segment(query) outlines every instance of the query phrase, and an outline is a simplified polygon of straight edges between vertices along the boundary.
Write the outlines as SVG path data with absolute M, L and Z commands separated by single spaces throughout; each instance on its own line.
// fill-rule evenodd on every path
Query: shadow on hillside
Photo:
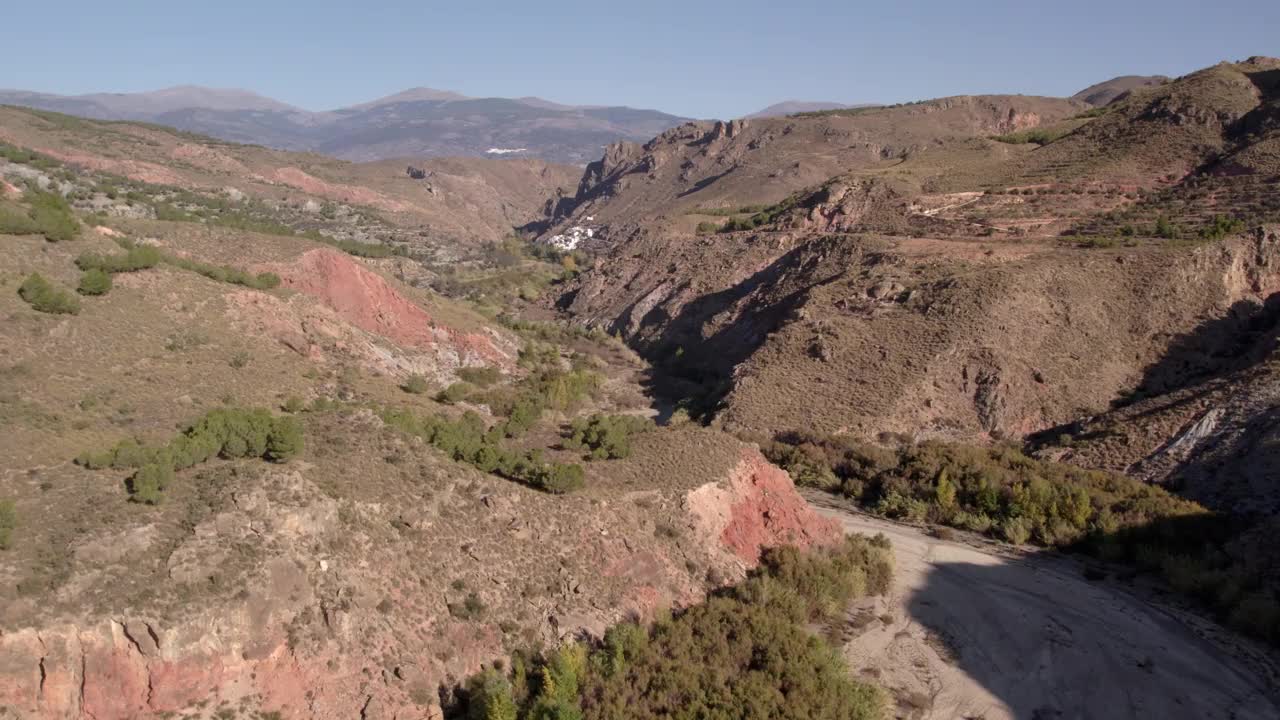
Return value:
M 1142 379 L 1133 391 L 1115 401 L 1112 406 L 1119 407 L 1249 368 L 1261 361 L 1277 348 L 1275 331 L 1280 328 L 1280 293 L 1269 296 L 1263 304 L 1247 300 L 1238 301 L 1222 316 L 1205 321 L 1191 331 L 1176 337 L 1162 357 L 1144 370 Z
M 813 281 L 783 294 L 763 298 L 784 279 L 798 275 L 794 272 L 811 250 L 808 245 L 802 245 L 784 254 L 743 281 L 723 290 L 702 295 L 687 303 L 673 316 L 662 306 L 653 307 L 641 319 L 633 337 L 641 340 L 635 344 L 654 366 L 647 383 L 650 391 L 663 397 L 675 399 L 694 399 L 709 412 L 727 390 L 732 370 L 753 354 L 804 302 L 813 289 L 833 281 L 837 276 Z M 635 308 L 633 304 L 609 330 L 611 334 L 623 330 Z M 718 317 L 732 312 L 736 305 L 739 311 L 731 318 Z
M 1111 580 L 1088 580 L 1071 562 L 1046 557 L 993 565 L 961 562 L 940 562 L 927 571 L 923 584 L 907 599 L 907 614 L 933 636 L 929 644 L 948 661 L 1010 709 L 1015 718 L 1220 718 L 1222 708 L 1236 708 L 1231 717 L 1278 717 L 1262 679 L 1197 634 L 1180 619 L 1125 592 Z M 987 701 L 952 692 L 938 693 L 936 676 L 930 672 L 933 697 L 913 692 L 898 702 L 920 709 L 921 703 L 931 702 L 938 717 L 983 717 L 997 710 Z M 960 700 L 958 708 L 937 705 Z

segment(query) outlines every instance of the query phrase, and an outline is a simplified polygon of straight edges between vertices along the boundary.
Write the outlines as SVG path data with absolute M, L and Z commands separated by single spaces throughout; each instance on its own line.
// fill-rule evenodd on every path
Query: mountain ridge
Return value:
M 364 161 L 416 156 L 485 156 L 490 149 L 518 151 L 518 155 L 581 165 L 597 158 L 605 145 L 620 139 L 641 141 L 689 119 L 654 110 L 624 106 L 566 105 L 531 96 L 518 98 L 472 97 L 450 90 L 416 87 L 361 103 L 324 111 L 310 111 L 247 90 L 184 85 L 147 92 L 66 95 L 0 88 L 0 103 L 63 113 L 92 119 L 152 122 L 221 139 L 294 151 L 320 151 L 341 159 Z

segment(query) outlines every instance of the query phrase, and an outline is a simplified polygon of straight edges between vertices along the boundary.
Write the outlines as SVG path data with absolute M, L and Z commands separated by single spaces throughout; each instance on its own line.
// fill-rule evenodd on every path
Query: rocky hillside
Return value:
M 71 116 L 0 107 L 0 142 L 32 151 L 75 170 L 115 176 L 104 188 L 121 190 L 118 197 L 97 196 L 95 209 L 111 215 L 155 217 L 156 212 L 126 198 L 127 182 L 201 195 L 211 201 L 236 203 L 247 197 L 268 205 L 261 217 L 286 218 L 299 230 L 324 228 L 340 240 L 390 242 L 426 252 L 442 251 L 453 256 L 471 246 L 500 239 L 515 226 L 535 218 L 547 196 L 573 184 L 577 169 L 536 160 L 459 158 L 413 161 L 424 176 L 418 180 L 407 175 L 405 162 L 350 163 L 317 156 L 228 143 L 147 125 L 82 120 Z M 5 162 L 14 177 L 40 180 L 38 168 Z
M 551 228 L 595 224 L 593 242 L 606 256 L 563 295 L 559 305 L 578 320 L 624 334 L 670 372 L 677 392 L 710 409 L 730 427 L 773 432 L 788 429 L 851 433 L 868 438 L 891 432 L 959 438 L 1021 437 L 1105 408 L 1140 382 L 1147 367 L 1166 358 L 1176 338 L 1240 303 L 1263 303 L 1271 294 L 1272 226 L 1280 217 L 1271 152 L 1278 61 L 1260 59 L 1221 65 L 1130 96 L 1102 112 L 1081 112 L 1079 105 L 1026 98 L 960 98 L 898 108 L 677 128 L 642 146 L 618 145 L 587 170 L 574 197 L 561 199 L 550 212 Z
M 474 98 L 451 92 L 416 88 L 373 101 L 325 112 L 311 112 L 245 91 L 194 87 L 179 87 L 146 93 L 106 93 L 75 96 L 63 96 L 14 90 L 0 90 L 0 104 L 15 105 L 97 119 L 143 121 L 239 143 L 255 144 L 292 151 L 316 151 L 346 160 L 365 161 L 393 158 L 455 156 L 491 157 L 507 155 L 582 165 L 598 156 L 602 147 L 617 140 L 642 140 L 687 120 L 658 111 L 621 107 L 561 105 L 536 98 Z
M 40 150 L 1 145 L 0 234 L 9 250 L 0 260 L 0 414 L 6 427 L 0 457 L 0 716 L 22 718 L 439 717 L 444 696 L 469 676 L 527 646 L 546 646 L 623 621 L 697 603 L 709 590 L 741 579 L 769 547 L 831 545 L 840 534 L 799 499 L 789 477 L 747 444 L 695 425 L 655 428 L 639 384 L 642 363 L 607 336 L 537 323 L 492 320 L 465 303 L 403 281 L 429 271 L 388 245 L 335 237 L 348 211 L 314 212 L 321 231 L 294 230 L 300 198 L 275 200 L 279 185 L 256 178 L 218 199 L 176 186 L 140 182 L 106 171 L 164 173 L 172 182 L 221 177 L 217 162 L 269 168 L 259 149 L 163 143 L 171 134 L 131 125 L 43 127 L 50 119 L 11 111 L 5 137 L 41 139 Z M 530 274 L 563 265 L 501 254 L 500 270 Z M 150 153 L 118 160 L 109 149 L 141 136 Z M 387 217 L 415 216 L 412 206 Z

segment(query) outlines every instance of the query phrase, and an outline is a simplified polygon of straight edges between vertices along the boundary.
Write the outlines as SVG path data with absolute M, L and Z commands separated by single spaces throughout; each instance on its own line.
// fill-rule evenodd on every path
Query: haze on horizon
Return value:
M 694 5 L 664 1 L 606 8 L 588 2 L 520 3 L 503 0 L 479 8 L 394 0 L 371 6 L 322 1 L 299 11 L 290 4 L 237 0 L 175 12 L 173 4 L 144 0 L 126 7 L 75 0 L 57 4 L 24 4 L 6 11 L 11 27 L 27 29 L 7 38 L 9 57 L 30 59 L 0 68 L 0 87 L 63 94 L 148 91 L 183 85 L 246 89 L 309 110 L 326 110 L 361 103 L 413 87 L 431 87 L 477 97 L 539 97 L 566 104 L 627 105 L 693 117 L 736 117 L 785 99 L 890 103 L 959 94 L 1016 93 L 1064 96 L 1121 73 L 1178 75 L 1223 59 L 1275 52 L 1273 30 L 1280 25 L 1280 2 L 1226 0 L 1209 13 L 1191 1 L 1111 3 L 1089 0 L 1066 7 L 1031 7 L 1003 0 L 976 7 L 926 1 L 895 4 L 798 2 L 784 9 L 762 0 Z

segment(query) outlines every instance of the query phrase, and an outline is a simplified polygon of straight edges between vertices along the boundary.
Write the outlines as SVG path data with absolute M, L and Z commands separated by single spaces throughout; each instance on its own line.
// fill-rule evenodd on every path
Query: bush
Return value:
M 474 676 L 469 680 L 466 689 L 468 703 L 467 720 L 517 720 L 517 709 L 511 685 L 503 675 L 490 668 Z
M 401 387 L 403 391 L 412 394 L 422 394 L 427 392 L 430 388 L 430 384 L 426 378 L 419 374 L 414 374 L 407 377 Z
M 569 449 L 586 451 L 589 459 L 615 459 L 628 457 L 630 451 L 630 435 L 652 428 L 652 423 L 646 418 L 629 415 L 597 415 L 576 419 L 572 423 L 564 445 Z
M 534 659 L 518 653 L 512 659 L 510 680 L 491 670 L 467 682 L 468 717 L 492 717 L 481 713 L 497 707 L 506 715 L 540 719 L 563 718 L 655 720 L 659 718 L 802 718 L 818 720 L 869 720 L 884 717 L 887 696 L 879 689 L 855 680 L 838 651 L 810 630 L 810 621 L 836 622 L 853 599 L 887 591 L 891 569 L 887 540 L 855 536 L 833 550 L 802 554 L 791 548 L 772 551 L 740 586 L 722 590 L 702 603 L 658 620 L 649 629 L 628 621 L 610 627 L 598 644 L 569 643 Z
M 160 504 L 162 497 L 162 492 L 172 481 L 174 471 L 172 465 L 157 463 L 149 463 L 140 468 L 128 481 L 132 501 L 153 505 Z
M 12 545 L 12 535 L 17 526 L 17 517 L 15 504 L 13 500 L 6 499 L 0 501 L 0 550 L 4 550 L 9 549 Z
M 39 233 L 39 228 L 27 213 L 0 204 L 0 234 L 13 235 L 31 235 Z
M 458 377 L 463 381 L 480 388 L 487 388 L 498 382 L 501 378 L 501 374 L 498 369 L 490 366 L 483 366 L 481 367 L 470 367 L 460 368 L 457 373 Z
M 437 416 L 418 416 L 407 411 L 387 409 L 380 414 L 384 423 L 401 431 L 421 437 L 454 460 L 470 464 L 482 472 L 493 473 L 536 489 L 555 494 L 574 492 L 585 485 L 585 474 L 581 466 L 577 465 L 545 462 L 537 450 L 521 453 L 501 447 L 499 441 L 502 433 L 499 428 L 488 429 L 479 414 L 469 411 L 456 421 Z
M 79 234 L 80 226 L 66 200 L 59 195 L 47 192 L 28 192 L 28 199 L 31 205 L 30 217 L 48 241 L 56 242 L 74 239 Z
M 24 280 L 19 289 L 19 296 L 36 310 L 42 312 L 56 314 L 78 314 L 80 307 L 79 300 L 69 292 L 55 287 L 39 273 L 33 273 Z
M 116 255 L 102 255 L 91 253 L 83 253 L 76 260 L 76 265 L 83 271 L 97 270 L 111 274 L 136 271 L 153 268 L 162 262 L 164 258 L 163 254 L 155 247 L 143 245 L 131 246 L 125 253 Z
M 1175 240 L 1180 238 L 1181 234 L 1181 229 L 1170 221 L 1166 216 L 1160 215 L 1157 220 L 1152 233 L 1157 237 L 1164 239 Z
M 696 227 L 696 233 L 700 235 L 706 234 L 710 234 L 718 232 L 720 228 L 720 224 L 710 221 L 704 221 L 698 223 Z
M 301 425 L 297 419 L 290 417 L 276 418 L 268 435 L 267 446 L 264 456 L 267 460 L 279 463 L 287 462 L 302 452 L 304 445 L 304 435 Z
M 106 294 L 112 287 L 112 280 L 110 275 L 99 269 L 95 268 L 87 271 L 82 274 L 77 290 L 80 294 L 90 296 L 98 296 Z
M 219 456 L 229 459 L 240 458 L 261 458 L 275 462 L 287 462 L 302 451 L 304 443 L 301 424 L 293 417 L 275 417 L 266 409 L 223 408 L 211 411 L 163 447 L 146 447 L 132 440 L 124 440 L 106 451 L 83 453 L 75 459 L 77 463 L 89 469 L 114 468 L 134 468 L 138 470 L 127 482 L 135 501 L 158 504 L 161 493 L 172 479 L 174 471 L 188 468 Z
M 274 273 L 266 272 L 254 275 L 244 270 L 228 266 L 218 266 L 180 257 L 163 255 L 163 259 L 167 263 L 188 271 L 194 272 L 215 281 L 238 285 L 259 290 L 268 290 L 280 286 L 281 278 Z
M 451 404 L 455 404 L 464 401 L 471 392 L 473 388 L 469 383 L 463 382 L 456 382 L 449 385 L 437 395 L 437 400 L 444 403 Z
M 1001 525 L 1001 532 L 1004 539 L 1014 545 L 1022 545 L 1028 542 L 1031 537 L 1031 530 L 1028 523 L 1023 517 L 1007 518 Z
M 1245 228 L 1245 223 L 1237 219 L 1231 218 L 1221 215 L 1215 215 L 1211 222 L 1201 229 L 1200 234 L 1202 238 L 1210 240 L 1219 240 L 1231 235 L 1237 234 L 1243 232 Z
M 991 139 L 1000 142 L 1010 144 L 1036 144 L 1042 146 L 1054 142 L 1073 131 L 1067 128 L 1034 128 L 1028 130 L 996 136 Z

